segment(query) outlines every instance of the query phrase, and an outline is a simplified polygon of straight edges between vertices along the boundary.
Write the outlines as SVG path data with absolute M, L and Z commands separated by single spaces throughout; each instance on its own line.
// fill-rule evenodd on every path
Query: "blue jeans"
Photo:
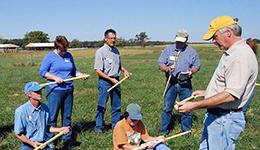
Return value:
M 176 84 L 172 83 L 169 83 L 169 84 L 166 94 L 164 98 L 164 109 L 162 115 L 162 122 L 160 130 L 160 132 L 169 132 L 170 126 L 171 123 L 173 119 L 173 115 L 172 113 L 177 95 L 178 93 L 180 101 L 181 100 L 183 100 L 188 97 L 191 96 L 192 92 L 192 89 L 191 82 L 187 83 L 189 84 L 181 84 L 181 85 L 177 83 Z M 188 113 L 181 113 L 181 127 L 182 131 L 187 131 L 191 129 L 192 125 L 192 116 L 190 112 Z
M 20 150 L 32 150 L 35 149 L 31 146 L 27 144 L 23 143 L 21 143 L 20 146 Z M 42 150 L 53 150 L 53 149 L 47 146 Z M 44 143 L 43 141 L 42 143 Z
M 164 143 L 160 143 L 156 145 L 153 149 L 154 150 L 170 150 L 169 146 L 168 148 Z M 148 150 L 149 150 L 149 149 L 148 148 Z
M 47 86 L 46 91 L 47 96 L 46 97 L 48 104 L 50 115 L 50 125 L 54 127 L 58 126 L 57 125 L 57 120 L 59 112 L 60 109 L 61 111 L 61 113 L 62 127 L 69 126 L 71 126 L 71 120 L 73 104 L 73 87 L 72 89 L 62 90 L 58 90 L 52 89 Z M 67 134 L 63 135 L 62 138 L 65 141 L 67 141 L 72 139 L 72 130 L 70 130 Z M 49 136 L 52 137 L 55 135 L 53 133 L 49 133 Z
M 213 114 L 207 112 L 205 115 L 204 126 L 202 137 L 202 138 L 199 149 L 202 150 L 234 150 L 235 148 L 235 143 L 237 139 L 245 127 L 245 120 L 243 111 L 239 112 L 222 113 L 221 115 L 217 115 Z
M 108 100 L 109 95 L 111 99 L 112 114 L 111 116 L 112 118 L 112 128 L 114 127 L 116 123 L 120 120 L 121 110 L 121 90 L 120 85 L 115 87 L 115 88 L 108 93 L 107 90 L 111 87 L 113 86 L 110 82 L 104 79 L 100 78 L 99 77 L 98 84 L 98 104 L 96 114 L 96 125 L 95 129 L 99 130 L 103 130 L 104 128 L 104 114 L 106 109 L 106 105 Z

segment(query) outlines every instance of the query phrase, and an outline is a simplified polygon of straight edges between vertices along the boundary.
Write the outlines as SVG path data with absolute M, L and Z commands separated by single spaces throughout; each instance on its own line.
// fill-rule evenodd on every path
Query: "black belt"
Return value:
M 102 77 L 100 77 L 98 78 L 109 82 L 110 82 L 110 81 Z M 112 78 L 117 79 L 119 82 L 119 76 L 115 77 L 109 77 Z
M 241 112 L 242 110 L 242 108 L 234 109 L 229 109 L 215 108 L 211 108 L 207 109 L 207 111 L 208 112 L 215 115 L 220 115 L 225 113 L 236 112 Z
M 119 79 L 119 76 L 113 77 L 111 75 L 110 79 L 111 78 Z

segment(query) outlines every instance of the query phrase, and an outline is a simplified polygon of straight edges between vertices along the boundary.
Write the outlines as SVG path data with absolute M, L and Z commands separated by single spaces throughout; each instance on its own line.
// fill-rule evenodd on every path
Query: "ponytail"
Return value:
M 254 53 L 257 54 L 257 48 L 258 46 L 255 41 L 254 42 L 251 38 L 247 38 L 249 39 L 246 39 L 246 43 L 250 46 Z

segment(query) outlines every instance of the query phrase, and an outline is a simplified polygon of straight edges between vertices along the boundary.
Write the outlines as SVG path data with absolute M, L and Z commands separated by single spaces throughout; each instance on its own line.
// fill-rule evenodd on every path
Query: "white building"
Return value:
M 54 43 L 30 43 L 26 45 L 25 48 L 31 50 L 47 50 L 54 49 Z
M 0 44 L 0 52 L 5 52 L 3 53 L 10 52 L 15 52 L 18 50 L 16 49 L 20 47 L 14 44 Z

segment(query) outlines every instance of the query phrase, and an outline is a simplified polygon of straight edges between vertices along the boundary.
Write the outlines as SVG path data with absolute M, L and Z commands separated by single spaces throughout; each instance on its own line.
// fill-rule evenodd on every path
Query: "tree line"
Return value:
M 32 31 L 25 34 L 24 38 L 20 39 L 6 39 L 0 38 L 0 44 L 15 44 L 23 48 L 24 48 L 27 44 L 32 43 L 53 42 L 49 40 L 49 36 L 48 34 L 43 32 L 44 31 Z M 117 41 L 116 46 L 118 47 L 131 46 L 140 46 L 144 48 L 147 46 L 164 45 L 173 43 L 174 42 L 164 41 L 149 41 L 149 39 L 150 39 L 146 33 L 147 32 L 141 32 L 137 34 L 136 34 L 134 38 L 126 39 L 122 38 L 118 38 Z M 86 48 L 86 47 L 90 48 L 94 48 L 102 46 L 104 42 L 102 41 L 104 40 L 92 41 L 81 41 L 77 39 L 74 39 L 70 41 L 69 47 L 72 48 Z M 260 40 L 258 39 L 254 39 L 252 40 L 258 44 L 260 44 Z
M 20 39 L 6 39 L 0 38 L 0 44 L 15 44 L 23 48 L 28 44 L 31 43 L 39 43 L 48 42 L 52 42 L 54 41 L 50 41 L 49 36 L 48 34 L 43 32 L 44 31 L 32 31 L 25 34 L 24 38 Z M 144 48 L 146 46 L 163 45 L 172 43 L 173 42 L 161 41 L 147 41 L 150 39 L 146 33 L 147 32 L 143 32 L 136 34 L 137 35 L 133 38 L 129 39 L 120 38 L 117 38 L 116 46 L 118 47 L 131 46 L 140 46 Z M 94 48 L 102 46 L 104 42 L 103 43 L 103 38 L 102 40 L 94 41 L 81 41 L 77 39 L 74 39 L 70 41 L 69 47 L 72 48 L 84 48 L 86 47 L 90 48 Z

